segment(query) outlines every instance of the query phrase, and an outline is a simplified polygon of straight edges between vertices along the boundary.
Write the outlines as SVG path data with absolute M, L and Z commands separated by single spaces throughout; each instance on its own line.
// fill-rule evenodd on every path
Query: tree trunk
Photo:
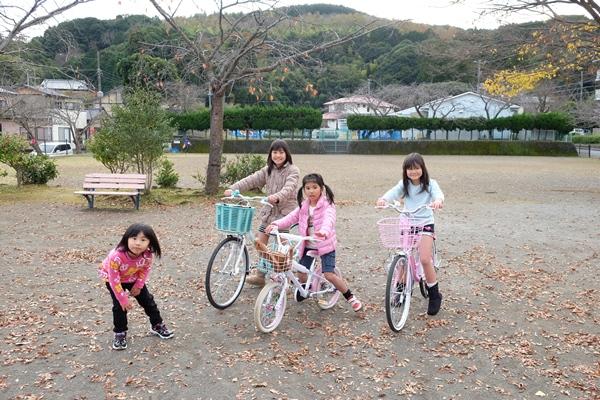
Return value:
M 207 194 L 212 195 L 216 194 L 219 188 L 219 183 L 221 167 L 221 159 L 223 147 L 223 128 L 224 106 L 224 94 L 219 91 L 213 91 L 211 114 L 210 133 L 209 162 L 208 163 L 205 190 Z

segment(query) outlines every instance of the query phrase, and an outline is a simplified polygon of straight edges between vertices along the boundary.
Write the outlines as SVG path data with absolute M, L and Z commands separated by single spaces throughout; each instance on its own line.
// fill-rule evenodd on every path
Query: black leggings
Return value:
M 152 326 L 159 324 L 163 321 L 153 296 L 147 289 L 146 285 L 144 285 L 139 294 L 135 298 L 139 304 L 144 310 L 146 314 L 150 318 L 150 322 Z M 127 312 L 122 309 L 121 305 L 114 294 L 108 282 L 107 281 L 106 285 L 110 293 L 113 302 L 113 306 L 112 310 L 114 327 L 113 331 L 117 333 L 127 331 Z M 134 287 L 134 282 L 130 283 L 122 283 L 121 286 L 125 289 L 130 290 Z

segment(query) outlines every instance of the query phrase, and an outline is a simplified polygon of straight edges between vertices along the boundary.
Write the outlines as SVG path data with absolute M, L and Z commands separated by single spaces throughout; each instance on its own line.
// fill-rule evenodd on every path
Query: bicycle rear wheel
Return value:
M 340 293 L 331 282 L 328 281 L 323 275 L 320 263 L 317 264 L 313 273 L 311 287 L 311 291 L 314 292 L 326 290 L 333 290 L 330 292 L 324 293 L 317 296 L 317 304 L 319 308 L 326 310 L 334 307 L 338 300 L 340 295 Z M 334 271 L 335 275 L 341 278 L 343 276 L 337 266 Z
M 412 292 L 412 274 L 408 262 L 407 257 L 403 255 L 397 255 L 391 262 L 387 277 L 385 303 L 386 316 L 389 327 L 395 332 L 399 332 L 404 326 L 408 317 Z
M 205 286 L 207 297 L 211 305 L 218 309 L 224 309 L 232 305 L 236 300 L 240 294 L 244 285 L 249 265 L 249 259 L 247 247 L 242 244 L 242 238 L 234 236 L 229 236 L 218 244 L 212 254 L 207 267 L 205 282 Z
M 276 329 L 282 320 L 286 307 L 286 294 L 284 290 L 284 284 L 277 282 L 271 282 L 264 287 L 259 294 L 256 300 L 254 311 L 254 318 L 256 327 L 263 333 L 269 333 Z

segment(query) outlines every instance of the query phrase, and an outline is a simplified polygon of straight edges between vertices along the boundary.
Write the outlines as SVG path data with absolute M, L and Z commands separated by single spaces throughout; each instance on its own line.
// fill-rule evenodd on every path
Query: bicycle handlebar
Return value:
M 374 208 L 381 209 L 387 209 L 391 208 L 402 214 L 408 214 L 408 215 L 417 213 L 419 211 L 426 208 L 434 210 L 436 210 L 428 204 L 422 205 L 418 207 L 413 210 L 408 210 L 401 208 L 400 204 L 396 203 L 387 203 L 383 206 L 377 206 Z
M 279 243 L 282 238 L 288 240 L 292 242 L 299 244 L 306 241 L 318 242 L 323 240 L 314 236 L 305 236 L 297 235 L 289 233 L 285 233 L 279 232 L 275 226 L 269 233 L 269 235 L 276 236 Z
M 230 199 L 228 200 L 236 199 L 240 199 L 249 203 L 250 202 L 254 201 L 264 205 L 269 205 L 267 206 L 273 207 L 273 205 L 272 204 L 268 202 L 268 197 L 260 196 L 245 196 L 240 193 L 239 190 L 234 190 L 230 196 L 222 197 L 221 200 L 223 200 Z

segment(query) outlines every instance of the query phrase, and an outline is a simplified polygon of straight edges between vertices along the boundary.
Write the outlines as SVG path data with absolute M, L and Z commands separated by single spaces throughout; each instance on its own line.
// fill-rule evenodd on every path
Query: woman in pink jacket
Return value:
M 301 245 L 299 251 L 302 256 L 299 263 L 309 268 L 312 262 L 313 258 L 307 255 L 307 250 L 316 250 L 321 259 L 322 268 L 325 278 L 339 290 L 352 307 L 353 311 L 358 311 L 362 308 L 362 304 L 349 288 L 345 280 L 334 273 L 336 253 L 335 249 L 337 244 L 335 227 L 336 217 L 336 210 L 334 202 L 334 195 L 331 189 L 325 184 L 321 175 L 314 173 L 305 176 L 302 181 L 302 187 L 298 192 L 297 198 L 299 206 L 286 216 L 271 223 L 265 231 L 270 232 L 275 226 L 279 229 L 285 229 L 298 222 L 299 235 L 314 236 L 322 240 Z M 297 302 L 305 299 L 297 290 L 295 295 Z M 300 274 L 299 278 L 302 282 L 306 282 L 307 278 L 306 274 Z

